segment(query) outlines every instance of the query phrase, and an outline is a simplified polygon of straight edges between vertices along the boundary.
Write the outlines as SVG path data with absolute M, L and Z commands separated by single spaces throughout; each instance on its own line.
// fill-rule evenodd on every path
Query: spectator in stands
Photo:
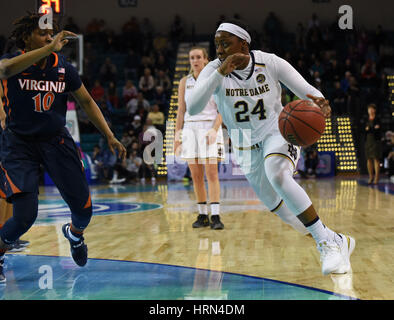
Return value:
M 158 70 L 158 72 L 156 76 L 155 77 L 155 86 L 158 87 L 158 86 L 162 87 L 165 93 L 169 96 L 170 96 L 171 92 L 171 87 L 172 87 L 170 78 L 164 70 Z
M 363 81 L 362 85 L 369 87 L 377 86 L 376 85 L 376 77 L 377 79 L 376 68 L 375 64 L 371 59 L 367 59 L 365 63 L 362 65 L 361 70 L 361 77 Z
M 342 79 L 340 83 L 341 83 L 341 88 L 346 94 L 350 86 L 350 79 L 352 76 L 351 72 L 350 71 L 346 71 L 345 74 L 344 78 Z
M 123 144 L 127 151 L 130 148 L 133 141 L 132 136 L 134 135 L 134 131 L 132 130 L 127 130 L 125 131 L 124 131 L 122 136 L 121 140 L 120 140 L 122 144 Z
M 125 84 L 122 90 L 122 95 L 123 103 L 126 107 L 130 100 L 136 98 L 138 94 L 138 91 L 134 84 L 132 80 L 128 79 L 129 80 L 126 80 Z
M 108 52 L 115 53 L 119 51 L 118 45 L 119 47 L 119 45 L 117 37 L 114 31 L 110 29 L 108 29 L 101 33 L 101 38 L 100 43 L 102 44 L 103 48 L 104 51 L 108 53 Z
M 101 147 L 99 145 L 95 145 L 93 148 L 92 156 L 91 158 L 94 165 L 101 161 L 102 157 Z
M 143 152 L 142 148 L 139 143 L 138 141 L 134 142 L 133 142 L 131 146 L 130 151 L 131 153 L 136 152 L 137 155 L 142 158 L 143 156 Z
M 139 65 L 137 76 L 138 76 L 138 80 L 144 75 L 145 69 L 150 68 L 148 69 L 153 70 L 154 66 L 154 63 L 152 59 L 149 55 L 143 55 L 141 58 Z
M 146 121 L 147 116 L 148 112 L 144 107 L 138 107 L 136 114 L 136 115 L 140 116 L 141 120 L 141 123 L 145 123 Z
M 135 115 L 132 122 L 131 123 L 127 128 L 128 131 L 133 130 L 134 134 L 138 137 L 140 132 L 141 132 L 143 127 L 142 124 L 142 119 L 139 115 Z
M 139 91 L 141 91 L 148 100 L 151 100 L 153 95 L 153 91 L 155 84 L 155 80 L 151 73 L 151 69 L 149 68 L 145 68 L 143 76 L 140 77 L 139 84 Z
M 96 168 L 95 170 L 98 174 L 99 180 L 103 182 L 108 181 L 112 178 L 113 174 L 113 170 L 117 160 L 117 156 L 110 151 L 108 147 L 104 147 L 103 150 L 99 145 L 95 145 L 92 157 L 92 161 Z
M 130 79 L 135 81 L 138 80 L 138 71 L 139 67 L 140 59 L 139 55 L 132 49 L 130 49 L 125 59 L 124 69 L 124 73 L 125 79 Z
M 118 94 L 117 93 L 117 89 L 116 84 L 112 81 L 110 81 L 107 90 L 107 100 L 109 101 L 113 108 L 117 109 L 120 107 Z
M 321 76 L 319 71 L 314 71 L 313 74 L 313 85 L 317 85 L 317 84 L 321 85 Z M 318 88 L 319 90 L 322 88 Z
M 308 68 L 305 63 L 304 61 L 305 60 L 301 58 L 297 60 L 297 68 L 296 68 L 299 73 L 309 82 L 311 81 L 311 76 L 309 72 Z
M 102 99 L 97 102 L 97 103 L 103 115 L 107 122 L 112 123 L 113 108 L 109 101 L 105 99 Z
M 306 149 L 305 168 L 306 176 L 311 178 L 315 178 L 316 176 L 316 171 L 318 164 L 319 159 L 317 149 L 317 144 L 314 144 Z
M 334 115 L 342 115 L 346 112 L 347 102 L 347 97 L 343 90 L 341 88 L 340 82 L 335 80 L 334 85 L 334 91 L 330 100 L 334 103 L 331 105 L 333 110 L 332 110 Z
M 341 79 L 342 72 L 341 68 L 338 63 L 338 59 L 334 58 L 327 64 L 327 67 L 324 74 L 323 79 L 328 82 L 333 82 L 340 81 Z
M 95 86 L 91 89 L 90 93 L 93 99 L 97 102 L 103 99 L 105 95 L 105 90 L 103 86 L 102 86 L 100 81 L 99 80 L 95 80 L 94 85 Z
M 142 92 L 138 92 L 137 95 L 137 97 L 130 100 L 129 101 L 126 106 L 126 110 L 127 109 L 129 115 L 134 115 L 138 110 L 138 109 L 142 108 L 149 111 L 150 105 L 149 101 L 144 98 L 144 94 Z
M 318 58 L 315 58 L 314 62 L 310 69 L 310 71 L 313 75 L 316 71 L 317 72 L 319 73 L 319 77 L 323 75 L 324 73 L 324 68 L 321 62 Z
M 153 125 L 164 134 L 165 128 L 165 117 L 163 112 L 161 112 L 158 104 L 154 104 L 151 108 L 151 110 L 148 114 L 146 118 L 151 120 Z
M 101 66 L 100 70 L 100 74 L 101 80 L 105 83 L 112 81 L 116 82 L 117 76 L 117 67 L 112 62 L 111 58 L 109 57 L 108 56 L 105 60 L 104 64 Z
M 381 125 L 379 120 L 376 116 L 377 108 L 375 104 L 371 104 L 367 106 L 368 114 L 368 118 L 365 129 L 365 153 L 367 161 L 367 165 L 368 173 L 369 177 L 368 184 L 377 184 L 379 180 L 380 160 L 382 156 L 381 133 Z
M 121 164 L 122 164 L 123 160 L 122 159 L 118 159 L 116 163 L 114 164 L 113 169 L 112 179 L 108 182 L 111 184 L 120 184 L 126 181 L 125 173 L 124 169 Z
M 168 64 L 163 53 L 159 53 L 157 60 L 154 65 L 155 75 L 158 75 L 159 71 L 163 71 L 165 75 L 166 74 L 170 71 L 169 70 Z
M 128 157 L 123 161 L 122 166 L 125 170 L 126 181 L 128 182 L 132 182 L 137 181 L 137 179 L 141 176 L 140 172 L 141 166 L 143 162 L 141 158 L 137 155 L 137 151 L 135 150 L 131 152 L 130 151 Z
M 343 66 L 343 71 L 346 77 L 346 73 L 348 72 L 356 77 L 359 73 L 357 69 L 357 68 L 351 58 L 347 58 L 345 61 L 344 68 Z
M 161 86 L 156 86 L 153 95 L 153 103 L 158 104 L 160 108 L 160 110 L 166 112 L 168 109 L 168 98 L 166 97 L 170 96 L 165 92 Z
M 168 39 L 166 36 L 161 33 L 159 33 L 154 37 L 153 42 L 153 49 L 157 52 L 161 52 L 165 51 L 168 47 L 169 44 Z

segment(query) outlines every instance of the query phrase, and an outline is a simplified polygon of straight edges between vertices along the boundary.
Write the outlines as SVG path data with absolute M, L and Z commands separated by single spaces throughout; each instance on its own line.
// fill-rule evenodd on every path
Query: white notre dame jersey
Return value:
M 217 106 L 213 98 L 214 97 L 211 97 L 202 112 L 192 116 L 186 111 L 184 117 L 184 121 L 198 121 L 215 120 L 218 114 Z M 195 85 L 196 81 L 192 74 L 191 74 L 187 76 L 187 77 L 185 85 L 185 102 L 188 97 L 193 89 Z
M 210 62 L 200 74 L 197 83 L 204 83 L 204 91 L 207 95 L 212 94 L 212 86 L 215 87 L 213 94 L 219 112 L 223 118 L 223 122 L 226 126 L 234 146 L 248 147 L 263 141 L 266 135 L 279 134 L 278 117 L 283 107 L 281 101 L 281 87 L 280 82 L 282 82 L 301 99 L 307 99 L 306 94 L 311 94 L 317 96 L 323 96 L 320 92 L 305 81 L 302 77 L 289 63 L 275 55 L 257 50 L 252 50 L 250 56 L 249 65 L 243 70 L 235 70 L 224 78 L 217 71 L 221 64 L 219 59 Z M 201 87 L 192 94 L 197 96 L 201 95 L 203 91 Z M 193 96 L 190 102 L 196 105 L 197 97 Z
M 259 51 L 251 51 L 251 58 L 247 70 L 250 70 L 248 74 L 235 71 L 228 75 L 214 93 L 214 97 L 232 140 L 235 145 L 250 146 L 260 142 L 267 134 L 279 129 L 277 124 L 279 114 L 283 108 L 281 102 L 281 87 L 277 77 L 273 55 Z M 218 58 L 211 63 L 216 69 L 222 64 Z M 242 128 L 241 132 L 238 128 Z

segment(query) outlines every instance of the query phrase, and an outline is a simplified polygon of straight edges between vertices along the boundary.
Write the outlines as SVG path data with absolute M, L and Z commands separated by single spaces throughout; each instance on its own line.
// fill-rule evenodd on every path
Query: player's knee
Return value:
M 17 224 L 19 229 L 25 232 L 33 225 L 37 217 L 38 213 L 38 195 L 35 193 L 20 193 L 12 196 L 13 210 L 13 217 L 15 224 Z
M 287 162 L 289 160 L 278 157 L 271 157 L 266 159 L 265 163 L 266 173 L 267 177 L 271 184 L 275 188 L 281 188 L 287 183 L 288 179 L 292 179 L 292 168 L 289 166 L 292 164 Z
M 277 170 L 279 171 L 272 171 L 269 173 L 267 173 L 267 176 L 271 184 L 275 189 L 278 188 L 282 188 L 286 180 L 287 174 L 285 171 Z
M 189 166 L 191 173 L 193 181 L 203 181 L 204 177 L 204 170 L 202 165 L 189 165 Z
M 208 180 L 210 181 L 214 181 L 218 179 L 218 172 L 217 165 L 208 165 L 207 164 L 205 173 L 206 175 Z

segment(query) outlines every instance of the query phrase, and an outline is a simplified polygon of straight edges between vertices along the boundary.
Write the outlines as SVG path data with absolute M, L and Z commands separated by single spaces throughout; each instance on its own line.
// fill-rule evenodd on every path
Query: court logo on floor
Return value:
M 120 214 L 125 214 L 151 210 L 162 208 L 162 205 L 153 203 L 140 203 L 122 199 L 95 199 L 92 204 L 93 206 L 93 216 L 113 215 Z M 39 204 L 38 213 L 38 217 L 35 223 L 51 223 L 66 220 L 64 221 L 69 221 L 71 216 L 71 212 L 68 206 L 63 200 L 58 199 L 56 200 L 41 200 Z

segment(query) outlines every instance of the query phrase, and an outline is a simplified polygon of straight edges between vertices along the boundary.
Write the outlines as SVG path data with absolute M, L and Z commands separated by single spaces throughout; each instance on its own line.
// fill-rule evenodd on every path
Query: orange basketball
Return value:
M 281 134 L 291 144 L 304 147 L 311 145 L 318 141 L 325 129 L 325 118 L 319 106 L 309 100 L 296 100 L 287 104 L 280 113 L 278 123 Z

